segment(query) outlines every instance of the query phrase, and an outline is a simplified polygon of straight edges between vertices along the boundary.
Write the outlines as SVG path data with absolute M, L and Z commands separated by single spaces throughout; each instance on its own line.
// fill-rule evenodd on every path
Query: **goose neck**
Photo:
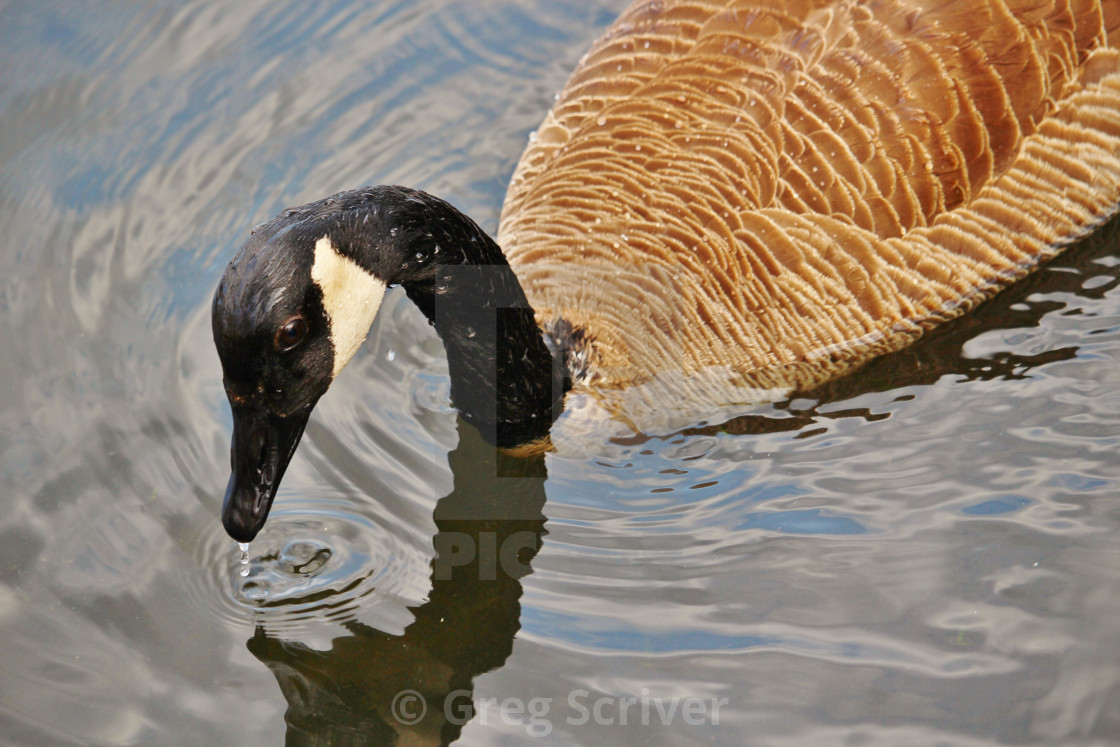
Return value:
M 563 361 L 551 354 L 520 283 L 499 247 L 474 221 L 444 201 L 420 192 L 395 187 L 394 200 L 381 202 L 378 226 L 363 244 L 367 252 L 358 261 L 390 285 L 398 283 L 434 327 L 445 347 L 450 371 L 452 401 L 466 421 L 477 427 L 486 439 L 500 446 L 513 446 L 545 436 L 558 413 L 568 384 Z

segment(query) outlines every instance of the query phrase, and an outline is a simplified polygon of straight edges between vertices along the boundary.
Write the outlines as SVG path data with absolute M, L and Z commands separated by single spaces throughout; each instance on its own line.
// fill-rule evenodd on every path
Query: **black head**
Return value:
M 255 230 L 227 269 L 214 298 L 212 324 L 233 416 L 232 472 L 221 514 L 228 533 L 238 541 L 249 542 L 263 526 L 280 480 L 296 448 L 313 406 L 364 340 L 388 285 L 399 283 L 430 320 L 446 346 L 452 371 L 452 399 L 468 421 L 478 426 L 489 439 L 509 445 L 541 436 L 557 412 L 556 399 L 564 391 L 556 379 L 557 372 L 519 283 L 497 245 L 471 220 L 439 198 L 402 187 L 378 186 L 343 193 L 288 211 Z
M 213 335 L 222 366 L 226 393 L 233 413 L 232 472 L 223 503 L 222 522 L 230 536 L 243 543 L 251 540 L 264 524 L 282 476 L 298 444 L 313 407 L 366 335 L 386 285 L 347 256 L 336 236 L 347 237 L 349 224 L 361 218 L 328 199 L 284 214 L 255 230 L 226 270 L 215 295 L 212 310 Z

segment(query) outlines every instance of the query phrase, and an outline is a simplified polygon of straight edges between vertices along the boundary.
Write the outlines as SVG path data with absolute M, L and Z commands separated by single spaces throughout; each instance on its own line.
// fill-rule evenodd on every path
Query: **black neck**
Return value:
M 344 221 L 342 243 L 350 239 L 350 247 L 341 247 L 365 268 L 389 284 L 400 284 L 434 327 L 445 345 L 450 369 L 452 401 L 468 422 L 477 427 L 487 440 L 500 446 L 515 446 L 545 436 L 560 409 L 566 386 L 565 370 L 546 345 L 520 283 L 497 244 L 469 218 L 444 201 L 422 192 L 399 187 L 377 187 L 333 197 L 357 200 L 355 219 Z

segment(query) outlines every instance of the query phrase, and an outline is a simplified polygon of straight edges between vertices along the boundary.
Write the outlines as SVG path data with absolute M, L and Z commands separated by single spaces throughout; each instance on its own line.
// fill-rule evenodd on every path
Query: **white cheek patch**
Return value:
M 386 288 L 385 284 L 368 273 L 352 260 L 339 254 L 328 237 L 324 236 L 316 242 L 311 277 L 322 293 L 323 305 L 329 319 L 334 356 L 332 379 L 336 376 L 353 356 L 366 337 L 381 304 Z

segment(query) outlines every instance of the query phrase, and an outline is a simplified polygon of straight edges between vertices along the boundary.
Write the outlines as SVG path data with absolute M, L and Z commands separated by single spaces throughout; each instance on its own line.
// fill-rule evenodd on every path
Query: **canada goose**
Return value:
M 228 267 L 215 294 L 212 321 L 234 422 L 231 474 L 222 519 L 231 537 L 247 542 L 259 531 L 312 408 L 366 336 L 387 287 L 398 283 L 434 325 L 448 352 L 453 403 L 492 442 L 506 447 L 546 436 L 569 385 L 625 407 L 627 394 L 640 391 L 635 406 L 740 396 L 743 390 L 801 390 L 850 371 L 873 356 L 900 348 L 939 322 L 962 313 L 1110 216 L 1120 197 L 1120 0 L 1039 3 L 1035 0 L 648 0 L 631 5 L 582 60 L 518 164 L 505 202 L 497 243 L 447 202 L 415 190 L 384 186 L 346 192 L 286 212 L 256 229 Z

